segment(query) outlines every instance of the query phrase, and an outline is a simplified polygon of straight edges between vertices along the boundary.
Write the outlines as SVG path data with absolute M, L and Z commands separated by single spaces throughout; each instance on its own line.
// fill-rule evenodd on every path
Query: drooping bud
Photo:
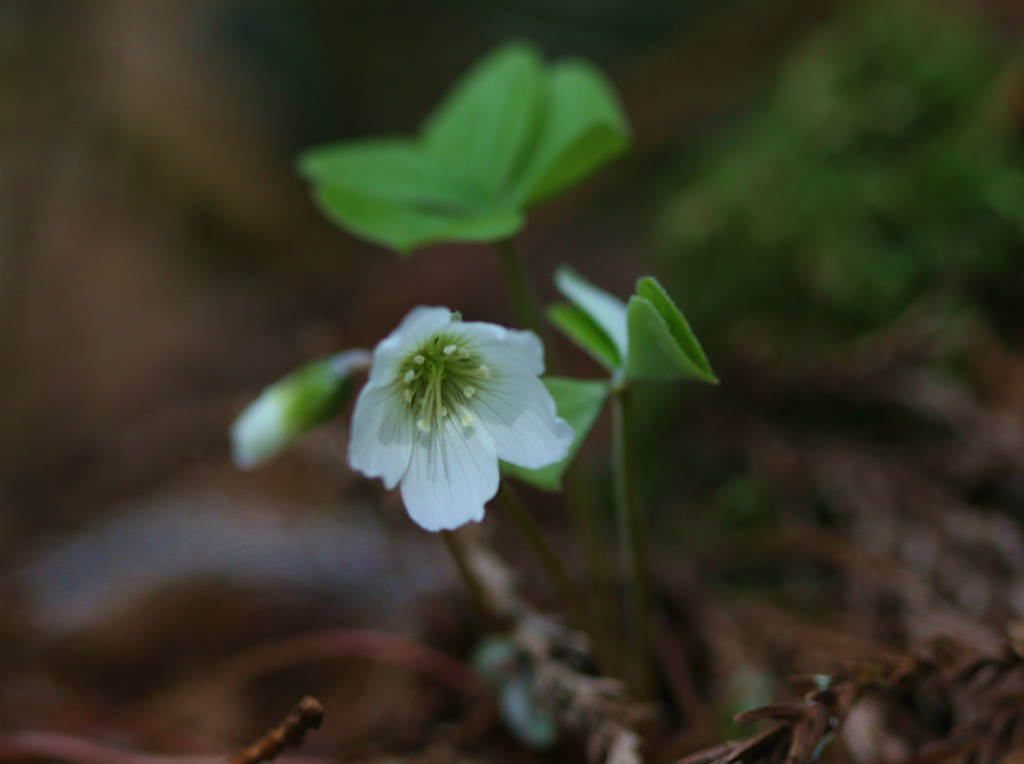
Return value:
M 232 425 L 230 435 L 234 462 L 240 469 L 250 469 L 267 461 L 300 437 L 330 420 L 346 405 L 352 393 L 352 377 L 355 372 L 368 368 L 371 356 L 364 350 L 351 350 L 332 357 L 312 362 L 294 371 L 268 387 L 237 418 Z

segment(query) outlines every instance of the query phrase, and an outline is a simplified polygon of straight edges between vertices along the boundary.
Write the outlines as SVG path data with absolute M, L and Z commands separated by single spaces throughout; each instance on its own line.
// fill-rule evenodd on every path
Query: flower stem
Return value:
M 496 245 L 502 272 L 517 319 L 521 324 L 539 334 L 543 326 L 536 301 L 529 283 L 527 267 L 525 261 L 509 239 L 499 241 Z
M 475 606 L 484 620 L 492 623 L 498 620 L 484 586 L 472 566 L 461 539 L 453 531 L 443 530 L 440 534 L 445 545 L 454 562 L 456 567 L 468 590 Z
M 569 465 L 564 477 L 566 502 L 571 514 L 575 533 L 582 543 L 585 563 L 592 586 L 592 594 L 589 600 L 594 628 L 593 636 L 595 657 L 603 673 L 622 675 L 621 654 L 614 612 L 615 595 L 612 572 L 606 542 L 596 514 L 597 504 L 578 462 Z
M 549 338 L 536 297 L 530 285 L 526 262 L 509 238 L 498 242 L 496 246 L 503 278 L 518 321 L 520 325 L 533 331 L 543 342 L 549 366 L 554 366 Z
M 628 677 L 635 693 L 642 700 L 650 699 L 653 680 L 650 645 L 650 588 L 647 573 L 646 539 L 643 520 L 638 503 L 632 429 L 632 397 L 629 388 L 623 385 L 613 393 L 613 407 L 614 466 L 618 515 L 621 537 L 626 553 L 629 572 L 628 615 L 627 621 L 630 632 L 628 642 Z
M 523 502 L 507 482 L 502 481 L 497 496 L 498 501 L 502 508 L 514 523 L 541 563 L 549 577 L 558 589 L 576 625 L 589 635 L 593 633 L 592 622 L 589 611 L 583 598 L 573 582 L 560 556 L 551 545 Z

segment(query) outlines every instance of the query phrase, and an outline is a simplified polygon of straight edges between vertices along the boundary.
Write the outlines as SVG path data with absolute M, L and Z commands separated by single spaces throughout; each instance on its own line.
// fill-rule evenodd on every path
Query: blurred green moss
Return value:
M 740 322 L 754 320 L 802 346 L 853 336 L 886 322 L 932 284 L 978 294 L 1017 268 L 1024 234 L 1024 162 L 1018 125 L 1013 124 L 1008 94 L 1009 57 L 973 21 L 908 2 L 882 1 L 861 6 L 811 39 L 785 67 L 767 102 L 690 164 L 682 189 L 672 195 L 660 220 L 661 241 L 670 258 L 673 289 L 704 336 L 723 335 Z M 1019 278 L 1013 278 L 1019 300 Z

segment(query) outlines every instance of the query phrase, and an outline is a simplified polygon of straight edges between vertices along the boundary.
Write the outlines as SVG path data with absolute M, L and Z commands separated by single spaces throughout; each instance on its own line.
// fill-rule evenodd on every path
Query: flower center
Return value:
M 446 334 L 439 334 L 431 337 L 400 364 L 396 381 L 407 409 L 415 418 L 417 427 L 422 433 L 437 429 L 445 417 L 454 416 L 466 428 L 474 422 L 469 401 L 477 394 L 480 383 L 490 378 L 491 371 L 478 354 L 473 353 L 458 336 Z

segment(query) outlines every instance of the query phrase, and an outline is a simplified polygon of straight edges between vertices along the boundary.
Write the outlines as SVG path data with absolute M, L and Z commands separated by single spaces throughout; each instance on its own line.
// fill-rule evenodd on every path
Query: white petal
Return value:
M 518 375 L 498 375 L 481 387 L 473 402 L 477 415 L 494 440 L 498 458 L 529 469 L 536 469 L 558 461 L 565 457 L 574 438 L 574 432 L 567 422 L 557 416 L 554 400 L 538 377 Z
M 286 415 L 283 395 L 277 390 L 267 389 L 235 420 L 231 428 L 231 438 L 234 463 L 241 469 L 249 469 L 266 461 L 283 449 L 292 440 L 293 434 L 289 432 L 286 423 Z
M 452 322 L 452 313 L 447 307 L 421 307 L 413 309 L 391 333 L 375 347 L 369 381 L 375 385 L 386 385 L 393 381 L 399 364 L 405 355 L 411 352 L 434 333 Z
M 429 531 L 453 529 L 467 522 L 481 520 L 484 513 L 484 504 L 497 493 L 499 478 L 494 444 L 486 430 L 477 424 L 464 428 L 452 418 L 443 419 L 439 430 L 426 433 L 418 433 L 409 468 L 401 484 L 401 495 L 410 517 L 419 525 Z
M 354 372 L 369 369 L 371 365 L 372 357 L 371 353 L 362 349 L 352 349 L 336 354 L 330 358 L 330 363 L 333 369 L 338 376 L 348 376 Z
M 468 349 L 482 358 L 485 364 L 495 369 L 522 375 L 540 375 L 544 372 L 543 347 L 540 341 L 533 332 L 522 330 L 512 330 L 493 324 L 481 322 L 462 322 L 459 332 L 466 342 Z
M 376 386 L 368 382 L 361 391 L 357 399 L 352 419 L 349 446 L 349 462 L 351 467 L 370 477 L 381 477 L 387 490 L 393 489 L 407 471 L 414 440 L 412 418 L 405 409 L 400 397 L 393 388 Z
M 569 268 L 563 267 L 556 272 L 555 279 L 556 286 L 569 300 L 586 313 L 604 330 L 617 348 L 623 360 L 627 357 L 628 334 L 627 325 L 627 307 L 622 301 L 610 294 L 592 285 Z

